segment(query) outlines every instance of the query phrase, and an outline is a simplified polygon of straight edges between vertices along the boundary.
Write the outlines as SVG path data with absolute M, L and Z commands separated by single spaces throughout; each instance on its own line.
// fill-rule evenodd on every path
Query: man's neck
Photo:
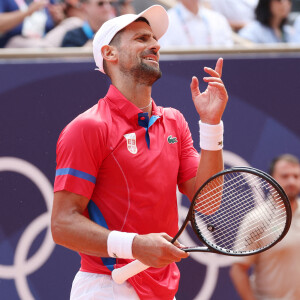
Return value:
M 150 118 L 152 110 L 152 105 L 149 105 L 151 101 L 151 97 L 152 87 L 147 85 L 135 83 L 125 81 L 118 81 L 114 82 L 114 80 L 112 83 L 126 98 L 128 100 L 138 107 L 139 108 L 141 108 L 145 107 L 146 108 L 141 110 L 148 113 Z

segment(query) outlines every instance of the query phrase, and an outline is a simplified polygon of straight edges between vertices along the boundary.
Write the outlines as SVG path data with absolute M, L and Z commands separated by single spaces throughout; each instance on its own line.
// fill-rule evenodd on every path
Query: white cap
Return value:
M 168 15 L 166 11 L 162 6 L 158 5 L 153 5 L 145 10 L 139 14 L 125 14 L 118 17 L 113 18 L 107 21 L 103 24 L 95 35 L 93 42 L 93 53 L 95 62 L 97 66 L 101 72 L 105 73 L 103 69 L 103 59 L 102 55 L 101 50 L 104 45 L 108 45 L 116 34 L 118 32 L 133 22 L 140 17 L 146 18 L 149 23 L 154 35 L 157 39 L 161 38 L 167 30 L 169 24 L 169 20 Z

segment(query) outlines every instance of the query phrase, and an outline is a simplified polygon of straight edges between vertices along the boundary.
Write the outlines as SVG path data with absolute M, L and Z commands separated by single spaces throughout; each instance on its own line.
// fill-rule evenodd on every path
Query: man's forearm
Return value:
M 3 13 L 0 14 L 0 33 L 5 33 L 10 30 L 11 30 L 17 26 L 24 21 L 25 17 L 28 15 L 27 11 L 23 11 L 19 10 L 18 11 Z
M 68 248 L 75 251 L 88 255 L 96 256 L 101 257 L 108 257 L 107 248 L 107 238 L 110 231 L 107 229 L 98 225 L 79 213 L 75 212 L 70 216 L 62 218 L 63 219 L 58 218 L 52 221 L 52 233 L 54 241 L 58 244 Z
M 201 150 L 201 154 L 200 161 L 197 173 L 195 180 L 194 193 L 195 193 L 200 186 L 207 180 L 214 175 L 224 169 L 223 155 L 223 151 L 221 150 L 215 151 Z

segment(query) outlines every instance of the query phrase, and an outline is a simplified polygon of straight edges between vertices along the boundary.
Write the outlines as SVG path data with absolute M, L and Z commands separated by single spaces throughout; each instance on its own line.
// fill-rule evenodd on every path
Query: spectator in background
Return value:
M 273 300 L 277 299 L 288 300 L 300 300 L 300 287 L 299 283 L 300 273 L 300 253 L 299 249 L 300 245 L 300 201 L 299 197 L 300 189 L 300 163 L 297 157 L 289 154 L 285 154 L 274 159 L 271 164 L 269 172 L 274 178 L 284 189 L 290 201 L 293 215 L 291 226 L 286 236 L 278 244 L 266 251 L 259 254 L 246 257 L 237 260 L 231 267 L 230 274 L 234 284 L 242 300 Z M 251 267 L 254 267 L 250 280 L 248 273 Z
M 292 0 L 259 0 L 258 4 L 255 11 L 256 19 L 252 22 L 239 31 L 239 35 L 243 38 L 256 43 L 285 43 L 294 42 L 294 28 L 287 24 L 287 19 L 291 11 L 292 4 Z
M 204 7 L 199 0 L 180 0 L 179 3 L 172 8 L 168 10 L 168 13 L 170 22 L 169 27 L 167 32 L 160 41 L 162 48 L 170 46 L 180 47 L 181 46 L 191 47 L 196 46 L 229 46 L 233 45 L 232 36 L 232 32 L 229 24 L 225 17 L 218 13 Z
M 136 13 L 135 9 L 133 5 L 133 1 L 131 0 L 119 0 L 115 3 L 116 15 L 119 16 L 125 14 L 134 14 Z
M 39 39 L 47 32 L 64 19 L 63 7 L 60 3 L 56 4 L 54 0 L 38 0 L 34 1 L 16 0 L 0 0 L 0 48 L 5 47 L 9 40 L 13 37 L 19 35 L 30 38 Z
M 65 19 L 56 26 L 45 35 L 41 38 L 35 38 L 25 37 L 21 35 L 17 35 L 11 38 L 7 43 L 5 47 L 10 48 L 37 48 L 56 47 L 60 47 L 63 39 L 66 33 L 71 30 L 82 26 L 86 17 L 84 12 L 80 5 L 80 0 L 62 0 L 63 8 L 65 16 Z
M 298 15 L 295 19 L 293 24 L 295 32 L 293 38 L 293 42 L 296 43 L 300 43 L 300 15 Z
M 129 13 L 135 13 L 134 8 L 131 0 L 123 0 L 119 1 L 113 0 L 81 0 L 82 9 L 86 12 L 86 20 L 82 26 L 67 32 L 62 42 L 62 47 L 72 47 L 91 46 L 92 38 L 94 37 L 94 33 L 100 28 L 103 23 L 112 18 L 118 15 Z
M 44 47 L 61 47 L 63 39 L 67 32 L 76 28 L 83 26 L 86 15 L 85 11 L 81 7 L 80 0 L 64 0 L 65 5 L 64 9 L 66 17 L 62 22 L 48 33 L 46 35 L 43 40 L 44 44 Z
M 220 13 L 225 16 L 232 28 L 236 32 L 255 19 L 255 14 L 254 12 L 259 0 L 209 0 L 210 8 Z

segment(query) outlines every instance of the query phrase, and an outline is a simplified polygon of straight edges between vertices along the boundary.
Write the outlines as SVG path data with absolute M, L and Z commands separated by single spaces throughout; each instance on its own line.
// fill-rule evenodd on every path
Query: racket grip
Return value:
M 150 267 L 137 260 L 135 260 L 124 266 L 120 268 L 112 270 L 112 277 L 115 283 L 121 284 L 125 282 L 126 280 L 139 273 L 145 270 Z

